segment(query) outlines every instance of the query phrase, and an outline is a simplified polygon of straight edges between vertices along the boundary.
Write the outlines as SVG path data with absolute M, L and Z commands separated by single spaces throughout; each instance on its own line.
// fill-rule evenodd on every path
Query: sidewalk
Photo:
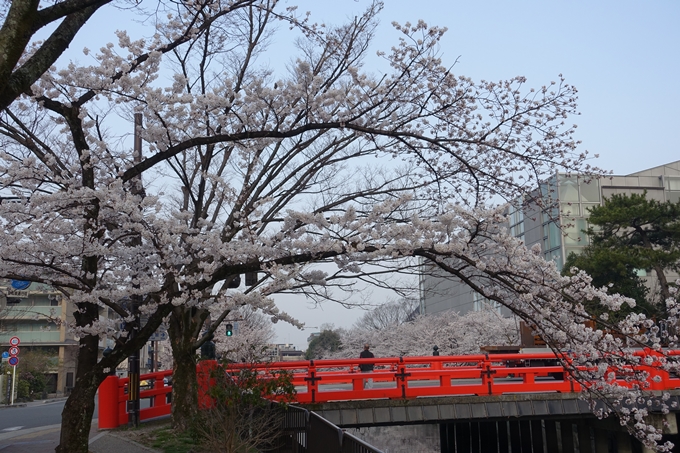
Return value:
M 159 453 L 159 451 L 144 446 L 131 440 L 118 436 L 112 432 L 108 431 L 102 431 L 95 436 L 90 438 L 89 449 L 91 453 Z
M 0 434 L 0 452 L 5 453 L 53 453 L 59 443 L 60 425 L 52 425 Z M 99 431 L 95 419 L 91 428 L 89 438 L 89 449 L 91 453 L 159 453 L 158 451 L 148 448 L 128 439 L 121 437 L 110 431 Z

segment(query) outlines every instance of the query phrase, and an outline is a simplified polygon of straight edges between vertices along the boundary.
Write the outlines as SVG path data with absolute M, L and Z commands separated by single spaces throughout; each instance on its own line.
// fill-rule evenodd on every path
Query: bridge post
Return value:
M 210 395 L 210 389 L 216 385 L 216 378 L 211 375 L 214 370 L 219 367 L 217 360 L 202 360 L 197 365 L 198 402 L 199 409 L 207 409 L 212 408 L 216 403 Z
M 304 378 L 307 383 L 307 391 L 311 396 L 311 401 L 312 403 L 316 402 L 316 397 L 318 393 L 318 382 L 321 378 L 317 377 L 317 370 L 313 360 L 310 360 L 307 370 L 307 377 Z M 357 390 L 353 386 L 353 390 Z
M 98 427 L 101 429 L 112 429 L 120 426 L 119 416 L 119 378 L 114 375 L 110 375 L 101 383 L 98 392 Z

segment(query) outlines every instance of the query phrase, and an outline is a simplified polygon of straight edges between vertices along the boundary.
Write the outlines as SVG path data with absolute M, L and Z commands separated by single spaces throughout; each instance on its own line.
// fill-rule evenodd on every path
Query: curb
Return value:
M 27 405 L 27 403 L 16 403 L 18 404 L 10 405 L 4 405 L 0 406 L 0 410 L 11 409 L 21 407 L 26 407 Z
M 33 400 L 35 401 L 17 403 L 13 405 L 8 405 L 4 404 L 0 405 L 0 410 L 21 407 L 34 406 L 42 404 L 46 404 L 65 401 L 69 398 L 67 397 L 61 397 L 57 398 L 53 398 L 42 400 Z

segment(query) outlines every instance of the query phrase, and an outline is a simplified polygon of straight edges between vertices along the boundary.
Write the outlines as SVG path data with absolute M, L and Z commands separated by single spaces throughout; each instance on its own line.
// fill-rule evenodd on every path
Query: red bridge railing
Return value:
M 128 417 L 126 405 L 128 396 L 127 389 L 129 378 L 119 378 L 115 376 L 108 376 L 100 386 L 98 392 L 98 427 L 105 429 L 115 428 L 128 423 Z M 140 393 L 140 400 L 149 399 L 149 407 L 140 409 L 140 420 L 145 420 L 171 414 L 171 398 L 172 386 L 165 384 L 164 379 L 172 376 L 172 369 L 159 372 L 141 375 L 139 381 L 146 381 L 148 385 L 142 386 Z
M 503 354 L 426 357 L 403 357 L 301 361 L 252 364 L 232 364 L 226 369 L 226 373 L 237 373 L 242 369 L 255 370 L 265 378 L 274 371 L 285 370 L 290 373 L 297 392 L 295 399 L 299 404 L 370 399 L 398 399 L 435 396 L 470 395 L 500 395 L 508 393 L 558 393 L 581 392 L 584 384 L 575 381 L 562 365 L 524 366 L 528 364 L 558 363 L 554 354 L 549 352 L 528 354 Z M 659 353 L 642 350 L 635 354 L 640 356 L 642 365 L 622 367 L 607 373 L 611 382 L 626 387 L 637 386 L 649 390 L 668 390 L 680 388 L 680 378 L 659 368 Z M 125 410 L 127 380 L 111 376 L 103 383 L 99 391 L 99 428 L 112 428 L 128 422 Z M 152 398 L 151 407 L 140 411 L 140 420 L 170 414 L 169 394 L 172 388 L 163 384 L 163 377 L 170 375 L 171 371 L 140 376 L 142 380 L 152 379 L 155 383 L 152 389 L 141 391 L 140 398 Z M 209 385 L 209 370 L 216 368 L 215 362 L 205 360 L 198 365 L 200 391 L 205 399 L 205 390 Z M 367 373 L 359 372 L 359 365 L 363 363 L 374 363 L 374 371 Z M 373 388 L 363 388 L 366 379 L 373 379 Z M 680 351 L 666 351 L 667 356 L 680 356 Z

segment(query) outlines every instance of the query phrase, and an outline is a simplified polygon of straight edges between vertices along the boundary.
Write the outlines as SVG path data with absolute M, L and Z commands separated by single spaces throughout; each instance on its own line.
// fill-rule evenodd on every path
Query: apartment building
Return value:
M 48 392 L 60 395 L 67 394 L 74 385 L 78 347 L 78 340 L 68 331 L 66 324 L 73 321 L 72 309 L 66 301 L 57 291 L 47 285 L 22 281 L 0 279 L 0 349 L 7 352 L 12 336 L 20 339 L 17 371 L 21 370 L 21 357 L 30 351 L 39 351 L 49 357 Z
M 74 307 L 58 292 L 48 285 L 32 282 L 0 279 L 0 350 L 8 351 L 10 338 L 17 336 L 20 340 L 20 348 L 18 371 L 21 371 L 21 355 L 31 351 L 39 351 L 49 357 L 48 393 L 67 396 L 74 384 L 79 339 L 68 330 L 68 324 L 72 324 Z M 154 365 L 159 369 L 167 369 L 171 364 L 168 341 L 156 341 L 167 339 L 167 332 L 158 332 L 139 352 L 142 372 L 152 372 Z M 112 339 L 99 340 L 99 350 L 100 354 L 107 348 L 114 348 L 114 343 Z M 116 370 L 119 377 L 127 377 L 127 361 L 123 361 Z M 100 307 L 100 316 L 118 317 L 112 312 Z M 152 360 L 156 353 L 156 361 Z M 159 363 L 162 359 L 165 363 Z

